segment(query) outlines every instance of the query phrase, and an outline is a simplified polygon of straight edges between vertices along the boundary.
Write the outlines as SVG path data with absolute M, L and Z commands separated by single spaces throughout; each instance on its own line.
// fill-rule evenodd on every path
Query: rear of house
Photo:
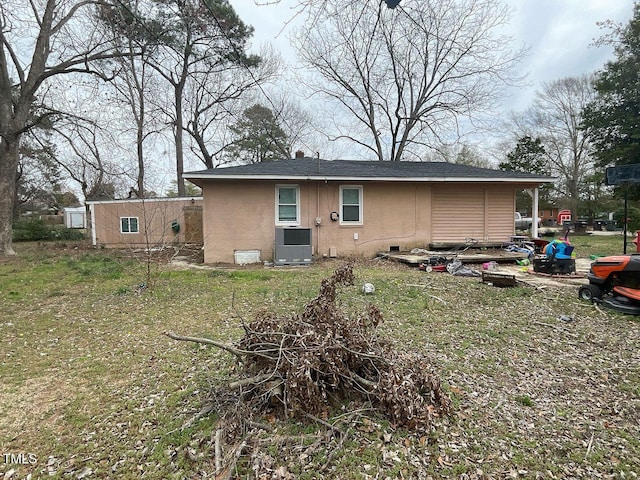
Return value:
M 87 201 L 90 211 L 92 243 L 109 248 L 152 248 L 170 244 L 203 243 L 202 226 L 202 197 L 192 198 L 170 198 Z
M 484 244 L 497 244 L 508 241 L 514 233 L 515 190 L 521 188 L 534 188 L 550 178 L 443 163 L 329 161 L 307 158 L 289 160 L 187 173 L 185 177 L 203 189 L 204 258 L 207 263 L 233 263 L 241 252 L 251 252 L 261 260 L 282 260 L 277 253 L 285 236 L 277 233 L 278 229 L 303 230 L 303 234 L 289 235 L 295 244 L 309 242 L 310 252 L 315 257 L 371 256 L 380 251 L 461 243 L 472 241 Z

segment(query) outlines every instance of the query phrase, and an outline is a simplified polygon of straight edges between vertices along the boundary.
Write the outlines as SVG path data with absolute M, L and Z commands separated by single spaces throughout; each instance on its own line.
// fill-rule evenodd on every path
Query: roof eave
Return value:
M 390 177 L 344 176 L 322 175 L 214 175 L 206 173 L 184 174 L 184 179 L 225 180 L 266 180 L 289 181 L 373 181 L 400 182 L 457 182 L 480 183 L 494 182 L 509 183 L 550 183 L 555 181 L 555 177 L 531 177 L 527 178 L 515 177 L 457 177 L 453 176 L 419 177 Z
M 183 197 L 166 197 L 144 198 L 135 198 L 113 199 L 102 199 L 86 200 L 85 203 L 89 205 L 94 204 L 116 204 L 127 203 L 127 204 L 136 203 L 168 202 L 185 201 L 202 201 L 204 197 L 200 196 L 185 196 Z

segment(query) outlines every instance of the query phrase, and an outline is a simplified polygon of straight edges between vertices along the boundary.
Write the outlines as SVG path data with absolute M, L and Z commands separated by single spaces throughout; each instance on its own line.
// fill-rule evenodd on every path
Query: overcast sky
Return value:
M 612 50 L 608 48 L 596 48 L 590 45 L 605 32 L 597 26 L 597 22 L 611 20 L 625 24 L 632 18 L 634 0 L 506 0 L 514 9 L 511 25 L 513 30 L 512 34 L 518 45 L 525 44 L 530 48 L 530 54 L 522 65 L 522 73 L 528 73 L 529 87 L 512 92 L 505 97 L 505 108 L 511 110 L 523 110 L 529 105 L 535 91 L 545 82 L 593 72 L 603 67 L 606 61 L 612 58 Z M 231 0 L 232 4 L 243 20 L 255 28 L 255 44 L 271 43 L 287 57 L 294 58 L 288 46 L 285 23 L 293 17 L 295 12 L 290 6 L 297 2 L 293 0 L 282 0 L 276 4 L 256 6 L 254 0 Z M 258 0 L 258 3 L 269 3 L 265 0 Z
M 600 28 L 596 23 L 610 20 L 627 24 L 633 13 L 633 0 L 510 0 L 515 9 L 512 21 L 514 38 L 530 47 L 530 54 L 522 66 L 522 71 L 528 73 L 532 87 L 514 97 L 514 104 L 518 110 L 526 107 L 533 93 L 542 83 L 592 72 L 602 68 L 608 60 L 613 59 L 613 50 L 608 47 L 597 48 L 592 45 L 594 40 L 607 31 Z

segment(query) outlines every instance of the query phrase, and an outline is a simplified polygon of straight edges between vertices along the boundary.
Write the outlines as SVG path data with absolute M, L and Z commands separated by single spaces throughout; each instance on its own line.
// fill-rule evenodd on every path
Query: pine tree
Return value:
M 235 124 L 229 127 L 234 136 L 234 141 L 227 151 L 231 161 L 239 161 L 243 163 L 257 163 L 290 157 L 290 148 L 287 136 L 270 109 L 258 103 L 244 110 L 243 115 Z

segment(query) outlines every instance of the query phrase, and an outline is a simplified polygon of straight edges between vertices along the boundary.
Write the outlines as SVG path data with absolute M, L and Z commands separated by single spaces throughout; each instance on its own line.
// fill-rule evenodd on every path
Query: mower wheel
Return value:
M 597 286 L 592 284 L 588 284 L 580 287 L 578 294 L 578 298 L 582 300 L 588 301 L 592 301 L 592 302 L 597 300 L 601 298 L 602 293 L 601 289 Z

